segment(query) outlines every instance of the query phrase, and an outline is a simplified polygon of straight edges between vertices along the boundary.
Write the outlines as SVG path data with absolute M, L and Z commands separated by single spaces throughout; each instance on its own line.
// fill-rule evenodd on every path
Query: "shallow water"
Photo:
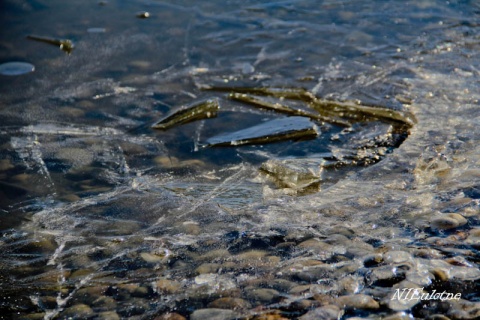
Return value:
M 451 318 L 476 318 L 479 314 L 480 185 L 479 112 L 479 5 L 474 1 L 283 1 L 264 3 L 257 1 L 143 1 L 73 2 L 8 0 L 1 4 L 0 63 L 15 61 L 33 63 L 35 72 L 16 76 L 0 76 L 0 177 L 1 269 L 0 274 L 1 318 L 58 318 L 154 318 L 170 312 L 186 317 L 253 318 L 268 314 L 273 317 L 314 319 L 328 311 L 338 317 L 378 318 L 395 315 L 396 319 L 444 314 Z M 317 96 L 340 101 L 352 100 L 414 114 L 418 122 L 380 155 L 376 146 L 391 128 L 385 121 L 358 123 L 348 129 L 329 123 L 318 124 L 320 135 L 314 140 L 216 148 L 201 148 L 208 139 L 286 116 L 230 100 L 225 92 L 201 89 L 220 86 L 243 87 L 304 88 Z M 349 163 L 315 173 L 321 179 L 307 189 L 296 188 L 259 169 L 268 159 L 295 160 L 294 166 L 317 166 L 320 160 L 335 157 Z M 221 108 L 217 117 L 188 123 L 162 132 L 149 127 L 174 108 L 206 99 L 219 99 Z M 463 294 L 461 301 L 392 301 L 394 289 L 415 287 Z M 75 47 L 69 55 L 53 45 L 25 39 L 30 34 L 74 41 Z M 368 160 L 356 166 L 347 161 L 354 151 L 363 150 Z M 146 20 L 136 17 L 145 10 L 151 14 Z M 301 101 L 290 101 L 292 106 L 306 108 Z M 365 294 L 363 304 L 351 300 Z

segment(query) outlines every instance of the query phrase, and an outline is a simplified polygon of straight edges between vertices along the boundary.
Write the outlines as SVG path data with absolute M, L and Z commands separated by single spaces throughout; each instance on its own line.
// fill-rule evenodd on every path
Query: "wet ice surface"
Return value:
M 472 319 L 479 317 L 479 141 L 478 4 L 421 0 L 415 3 L 296 1 L 265 4 L 255 2 L 207 3 L 132 2 L 124 7 L 112 0 L 104 6 L 82 4 L 92 20 L 73 19 L 72 9 L 58 5 L 58 20 L 43 12 L 44 1 L 9 1 L 10 12 L 28 14 L 32 21 L 23 32 L 75 39 L 76 49 L 69 57 L 58 50 L 38 50 L 39 43 L 2 35 L 2 62 L 26 56 L 37 68 L 36 72 L 16 78 L 0 78 L 0 136 L 1 262 L 0 281 L 2 317 L 21 316 L 51 319 L 76 315 L 80 318 L 150 318 L 172 312 L 190 319 L 252 317 L 268 314 L 272 317 L 315 319 L 319 317 L 424 317 L 442 314 L 451 318 Z M 222 92 L 203 91 L 199 88 L 227 83 L 232 86 L 303 87 L 318 96 L 338 100 L 359 99 L 364 103 L 413 112 L 418 121 L 398 148 L 381 152 L 382 137 L 389 138 L 390 125 L 381 121 L 358 124 L 349 130 L 326 124 L 317 140 L 224 148 L 197 148 L 209 137 L 236 131 L 284 116 L 248 107 L 227 99 Z M 224 112 L 214 119 L 204 119 L 160 132 L 148 128 L 175 107 L 214 98 L 219 99 Z M 395 289 L 412 288 L 462 293 L 462 300 L 440 301 L 391 300 Z M 345 161 L 378 157 L 380 149 L 381 159 L 357 166 L 349 163 L 327 173 L 313 170 L 316 160 L 331 157 Z M 302 169 L 281 183 L 271 180 L 267 170 L 288 170 L 300 164 Z M 151 17 L 137 20 L 135 13 L 147 9 Z M 88 27 L 105 27 L 106 33 L 88 33 Z M 304 193 L 290 186 L 316 186 Z M 10 14 L 8 22 L 18 23 L 16 14 Z M 41 20 L 56 21 L 47 29 Z M 266 165 L 273 161 L 281 162 L 283 167 Z

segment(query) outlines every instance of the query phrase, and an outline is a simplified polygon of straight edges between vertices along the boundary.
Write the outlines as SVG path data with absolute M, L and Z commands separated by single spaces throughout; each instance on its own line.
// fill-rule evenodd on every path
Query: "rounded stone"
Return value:
M 213 263 L 206 263 L 202 264 L 194 270 L 197 275 L 204 274 L 215 273 L 219 270 L 221 266 L 219 264 Z
M 376 301 L 371 297 L 367 295 L 361 294 L 354 294 L 356 295 L 351 295 L 338 297 L 336 303 L 339 305 L 349 309 L 378 309 L 380 306 L 378 302 Z
M 120 317 L 116 312 L 112 311 L 106 311 L 98 314 L 95 318 L 95 319 L 102 320 L 120 320 Z
M 198 260 L 205 261 L 211 261 L 215 259 L 221 259 L 229 257 L 231 255 L 228 250 L 224 249 L 215 249 L 217 250 L 212 250 L 205 253 L 199 257 L 198 256 Z
M 297 285 L 297 283 L 283 279 L 276 279 L 270 282 L 269 282 L 268 286 L 276 290 L 283 292 L 287 292 Z
M 237 260 L 243 261 L 246 260 L 260 260 L 268 254 L 268 252 L 267 251 L 257 250 L 250 250 L 238 254 L 235 256 L 233 257 Z
M 277 290 L 264 288 L 257 288 L 247 292 L 247 297 L 252 300 L 257 301 L 261 303 L 271 303 L 276 302 L 276 300 L 280 295 L 280 294 Z
M 141 315 L 145 313 L 146 311 L 150 309 L 150 305 L 146 299 L 138 298 L 129 298 L 124 305 L 117 310 L 121 317 L 125 318 L 134 316 L 135 315 Z
M 434 279 L 434 275 L 431 273 L 427 271 L 415 271 L 411 272 L 408 272 L 406 278 L 409 281 L 417 284 L 421 286 L 427 286 L 431 285 Z
M 239 298 L 224 297 L 215 300 L 208 304 L 208 308 L 228 309 L 236 310 L 241 309 L 249 309 L 251 308 L 251 304 L 247 301 L 243 299 Z
M 92 303 L 100 297 L 103 296 L 107 288 L 108 287 L 102 286 L 95 286 L 93 287 L 88 287 L 82 288 L 78 290 L 73 298 L 74 301 L 80 303 L 85 303 L 90 305 Z
M 82 304 L 77 304 L 67 308 L 60 314 L 61 318 L 70 318 L 81 319 L 85 318 L 86 319 L 91 317 L 95 315 L 93 311 L 88 305 Z
M 327 305 L 310 311 L 298 318 L 300 320 L 315 320 L 319 319 L 332 320 L 340 319 L 340 318 L 343 313 L 344 312 L 340 310 L 338 306 L 334 305 Z
M 199 309 L 193 312 L 190 316 L 190 320 L 203 320 L 207 319 L 212 320 L 225 320 L 236 319 L 238 315 L 237 313 L 231 310 L 215 308 L 209 308 L 205 309 Z
M 354 294 L 358 292 L 359 292 L 363 285 L 363 281 L 359 278 L 355 276 L 350 275 L 343 278 L 338 281 L 339 287 L 339 292 L 342 294 Z
M 309 251 L 321 253 L 328 252 L 332 252 L 333 250 L 333 246 L 329 244 L 314 238 L 302 242 L 297 245 L 298 248 L 304 249 Z
M 163 293 L 171 294 L 172 293 L 178 293 L 181 289 L 181 283 L 179 282 L 167 279 L 160 279 L 155 283 L 157 291 Z
M 474 246 L 476 248 L 480 247 L 480 228 L 474 228 L 469 231 L 469 235 L 468 236 L 464 241 L 466 244 L 470 244 Z
M 440 230 L 447 230 L 456 228 L 464 225 L 468 222 L 467 221 L 464 217 L 459 214 L 455 213 L 449 213 L 451 214 L 447 214 L 437 217 L 433 218 L 430 223 L 430 225 L 433 229 Z
M 0 171 L 6 171 L 15 167 L 11 162 L 9 159 L 1 159 L 0 162 Z
M 96 310 L 111 310 L 115 309 L 117 304 L 115 300 L 111 297 L 107 296 L 101 296 L 92 302 L 91 306 Z
M 310 292 L 311 286 L 312 285 L 298 285 L 293 287 L 289 290 L 290 295 L 291 294 L 297 295 L 300 294 L 307 292 Z
M 174 313 L 168 313 L 155 317 L 154 320 L 185 320 L 187 319 L 183 316 L 177 313 L 173 312 Z
M 369 255 L 365 257 L 364 256 L 363 262 L 364 266 L 368 268 L 372 267 L 377 266 L 382 262 L 383 262 L 383 255 L 381 254 L 372 254 L 374 255 Z
M 386 263 L 398 264 L 401 263 L 411 262 L 413 259 L 412 255 L 410 253 L 403 251 L 389 251 L 383 255 L 384 261 Z

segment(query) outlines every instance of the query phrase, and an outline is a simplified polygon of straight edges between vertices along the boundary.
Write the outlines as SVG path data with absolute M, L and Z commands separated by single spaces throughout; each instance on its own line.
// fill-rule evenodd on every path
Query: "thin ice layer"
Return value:
M 307 159 L 286 159 L 282 160 L 278 159 L 271 159 L 262 164 L 261 170 L 267 173 L 274 178 L 275 178 L 278 183 L 289 188 L 298 189 L 304 188 L 321 181 L 323 169 L 323 164 L 327 161 L 321 158 L 314 158 L 310 159 L 306 158 Z

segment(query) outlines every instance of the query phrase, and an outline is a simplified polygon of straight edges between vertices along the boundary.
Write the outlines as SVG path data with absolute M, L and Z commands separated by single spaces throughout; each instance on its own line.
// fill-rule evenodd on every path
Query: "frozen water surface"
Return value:
M 0 62 L 27 60 L 36 66 L 35 72 L 16 77 L 0 77 L 0 318 L 167 319 L 166 315 L 189 318 L 292 319 L 341 318 L 428 317 L 440 314 L 457 319 L 479 318 L 480 179 L 479 38 L 479 4 L 474 1 L 253 1 L 112 1 L 104 2 L 5 0 L 1 7 Z M 296 88 L 328 101 L 349 101 L 415 115 L 416 124 L 406 129 L 383 118 L 354 119 L 336 109 L 330 116 L 347 119 L 347 126 L 312 119 L 321 134 L 316 139 L 241 146 L 201 148 L 202 141 L 270 122 L 281 121 L 289 116 L 229 99 L 228 92 L 204 89 L 234 87 L 278 90 L 280 94 L 261 97 L 269 104 L 281 103 L 300 111 L 313 112 L 305 99 L 292 97 Z M 221 106 L 216 118 L 201 119 L 158 132 L 150 126 L 176 108 L 215 98 Z M 459 300 L 410 300 L 395 298 L 395 291 L 409 288 L 429 292 L 461 293 Z M 50 45 L 25 39 L 30 34 L 73 41 L 76 49 L 68 55 Z M 137 19 L 136 12 L 149 12 L 149 19 Z M 100 26 L 108 32 L 88 32 Z

